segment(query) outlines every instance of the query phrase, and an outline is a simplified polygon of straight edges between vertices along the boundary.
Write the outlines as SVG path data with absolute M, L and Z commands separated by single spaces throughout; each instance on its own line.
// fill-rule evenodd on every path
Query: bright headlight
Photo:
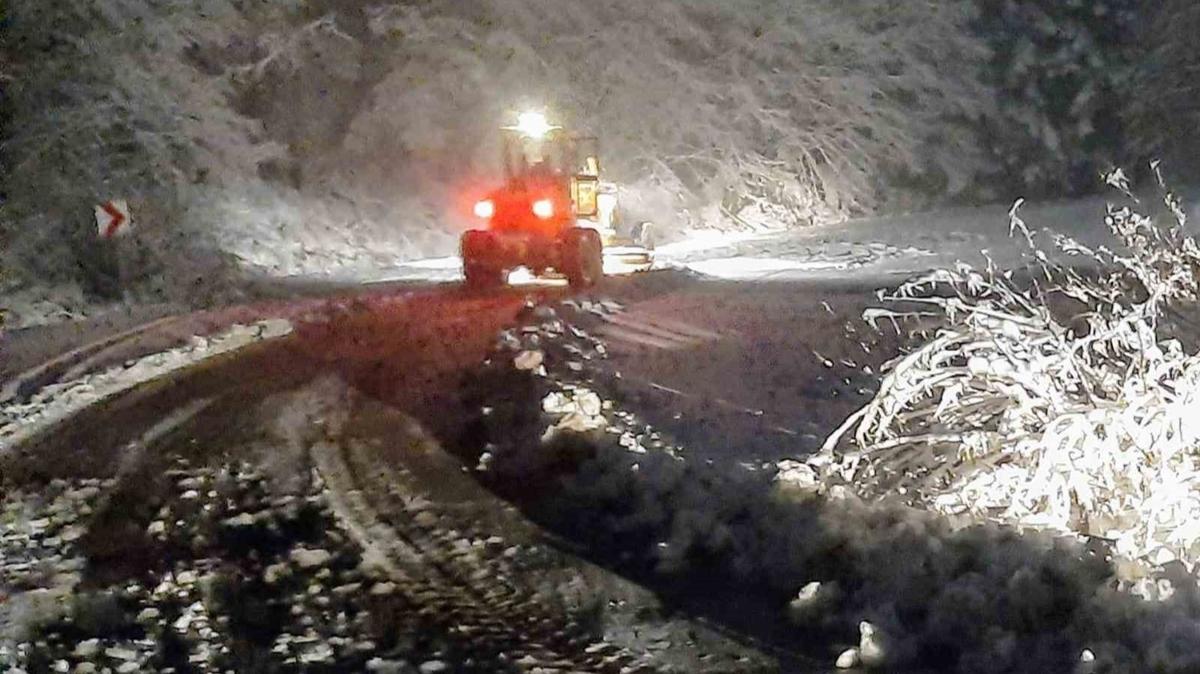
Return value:
M 495 213 L 495 206 L 493 201 L 489 200 L 481 200 L 474 205 L 474 213 L 478 218 L 487 219 L 493 217 Z
M 553 202 L 549 199 L 541 199 L 533 203 L 532 208 L 533 213 L 538 217 L 542 219 L 548 219 L 554 215 L 554 207 Z
M 516 130 L 529 138 L 538 139 L 544 138 L 554 127 L 548 123 L 547 119 L 544 114 L 537 112 L 524 112 L 519 114 Z

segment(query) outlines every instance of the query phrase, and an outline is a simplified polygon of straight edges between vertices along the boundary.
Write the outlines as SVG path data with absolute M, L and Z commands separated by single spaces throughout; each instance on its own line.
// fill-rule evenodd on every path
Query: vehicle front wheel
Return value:
M 489 233 L 478 230 L 464 232 L 460 244 L 460 249 L 466 286 L 477 288 L 491 288 L 501 286 L 507 279 L 502 262 L 497 252 L 497 248 Z
M 594 229 L 580 228 L 573 228 L 566 233 L 561 243 L 562 272 L 567 278 L 572 287 L 578 289 L 590 287 L 599 282 L 603 276 L 603 258 L 602 243 L 598 233 Z
M 472 288 L 483 289 L 495 288 L 503 285 L 507 279 L 503 270 L 490 267 L 478 262 L 464 262 L 464 274 L 466 285 Z

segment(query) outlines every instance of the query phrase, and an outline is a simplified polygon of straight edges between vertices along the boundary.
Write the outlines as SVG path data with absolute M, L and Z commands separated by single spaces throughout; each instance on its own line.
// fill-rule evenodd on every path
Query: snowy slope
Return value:
M 610 176 L 622 184 L 628 215 L 659 222 L 665 235 L 703 227 L 754 229 L 836 222 L 850 215 L 911 210 L 952 200 L 1007 200 L 1012 188 L 994 160 L 1012 138 L 1016 148 L 1060 138 L 1033 98 L 1018 125 L 1002 135 L 993 131 L 1013 122 L 999 99 L 990 44 L 976 33 L 972 2 L 880 3 L 863 0 L 688 0 L 683 2 L 516 0 L 402 2 L 373 0 L 286 2 L 87 0 L 73 3 L 11 2 L 2 67 L 14 74 L 3 146 L 7 203 L 0 219 L 4 263 L 23 284 L 64 279 L 111 298 L 132 287 L 136 299 L 214 301 L 240 269 L 282 276 L 333 271 L 348 277 L 372 275 L 403 260 L 451 253 L 471 199 L 495 179 L 497 126 L 520 107 L 541 107 L 567 125 L 602 137 Z M 129 242 L 97 250 L 91 235 L 91 206 L 107 197 L 129 198 L 139 228 Z M 1071 149 L 1056 141 L 1055 162 Z
M 611 175 L 624 184 L 630 211 L 674 227 L 727 223 L 729 215 L 772 226 L 835 220 L 856 209 L 921 202 L 963 192 L 986 163 L 972 148 L 970 120 L 992 115 L 989 89 L 978 80 L 987 52 L 964 26 L 970 14 L 958 3 L 877 5 L 827 0 L 657 3 L 490 0 L 476 3 L 330 2 L 251 4 L 222 0 L 146 4 L 129 0 L 46 3 L 24 0 L 11 7 L 9 59 L 21 85 L 13 88 L 6 158 L 17 169 L 6 175 L 6 262 L 23 278 L 82 277 L 101 291 L 118 273 L 112 256 L 133 261 L 120 274 L 157 297 L 209 298 L 238 266 L 281 275 L 387 267 L 402 259 L 450 252 L 463 221 L 461 205 L 495 175 L 495 127 L 520 106 L 542 106 L 564 122 L 604 138 Z M 89 240 L 91 205 L 108 197 L 128 197 L 140 229 L 120 251 L 93 252 Z

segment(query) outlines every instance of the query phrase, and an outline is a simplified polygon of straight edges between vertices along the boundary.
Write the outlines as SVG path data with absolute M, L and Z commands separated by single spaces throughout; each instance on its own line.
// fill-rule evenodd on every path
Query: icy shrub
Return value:
M 1161 324 L 1168 307 L 1197 300 L 1200 245 L 1183 231 L 1185 216 L 1177 199 L 1164 189 L 1164 200 L 1175 222 L 1165 228 L 1127 206 L 1108 206 L 1105 223 L 1125 250 L 1089 249 L 1061 235 L 1053 240 L 1059 254 L 1086 261 L 1088 269 L 1054 260 L 1034 240 L 1014 207 L 1010 215 L 1012 231 L 1026 238 L 1032 254 L 1031 282 L 993 268 L 979 270 L 963 265 L 908 282 L 886 297 L 894 307 L 867 312 L 870 321 L 936 320 L 938 325 L 924 342 L 891 364 L 874 399 L 847 420 L 810 462 L 868 495 L 900 494 L 909 501 L 945 513 L 966 513 L 1017 525 L 1078 533 L 1110 542 L 1120 557 L 1160 564 L 1176 559 L 1195 561 L 1200 553 L 1200 454 L 1200 356 L 1164 334 Z M 1115 171 L 1108 179 L 1132 198 L 1123 174 Z
M 566 540 L 653 587 L 670 604 L 713 615 L 719 623 L 746 630 L 787 651 L 897 671 L 1018 672 L 1196 671 L 1197 598 L 1194 581 L 1166 573 L 1146 580 L 1165 601 L 1148 603 L 1114 588 L 1112 565 L 1082 542 L 1044 532 L 1021 533 L 990 521 L 961 527 L 951 518 L 909 507 L 860 499 L 844 486 L 817 483 L 817 472 L 794 461 L 779 468 L 700 460 L 638 418 L 626 397 L 595 365 L 605 359 L 604 341 L 542 307 L 526 312 L 520 329 L 503 333 L 486 366 L 469 377 L 463 392 L 468 405 L 481 410 L 468 435 L 466 458 L 488 484 L 509 495 L 531 517 Z

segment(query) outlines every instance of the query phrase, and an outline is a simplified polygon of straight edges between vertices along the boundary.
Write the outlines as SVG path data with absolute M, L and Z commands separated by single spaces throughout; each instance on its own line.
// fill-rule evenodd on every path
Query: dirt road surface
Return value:
M 5 453 L 0 469 L 8 498 L 2 541 L 13 550 L 3 577 L 4 656 L 32 671 L 84 666 L 210 671 L 331 671 L 401 663 L 426 669 L 581 671 L 773 671 L 781 660 L 744 635 L 674 612 L 651 593 L 577 557 L 478 484 L 446 447 L 460 446 L 471 401 L 464 399 L 463 378 L 487 358 L 498 334 L 537 304 L 566 298 L 566 290 L 552 285 L 476 295 L 452 287 L 375 291 L 270 304 L 252 313 L 287 318 L 294 328 L 289 335 L 206 360 L 178 374 L 139 383 L 121 395 L 103 400 Z M 225 322 L 249 317 L 243 310 L 171 319 L 139 329 L 109 330 L 84 350 L 25 368 L 25 387 L 7 388 L 18 401 L 65 377 L 88 377 L 180 341 L 192 326 L 215 332 Z M 696 279 L 671 276 L 644 286 L 641 278 L 623 279 L 596 292 L 613 302 L 662 299 Z M 790 668 L 812 672 L 817 665 L 786 655 Z

